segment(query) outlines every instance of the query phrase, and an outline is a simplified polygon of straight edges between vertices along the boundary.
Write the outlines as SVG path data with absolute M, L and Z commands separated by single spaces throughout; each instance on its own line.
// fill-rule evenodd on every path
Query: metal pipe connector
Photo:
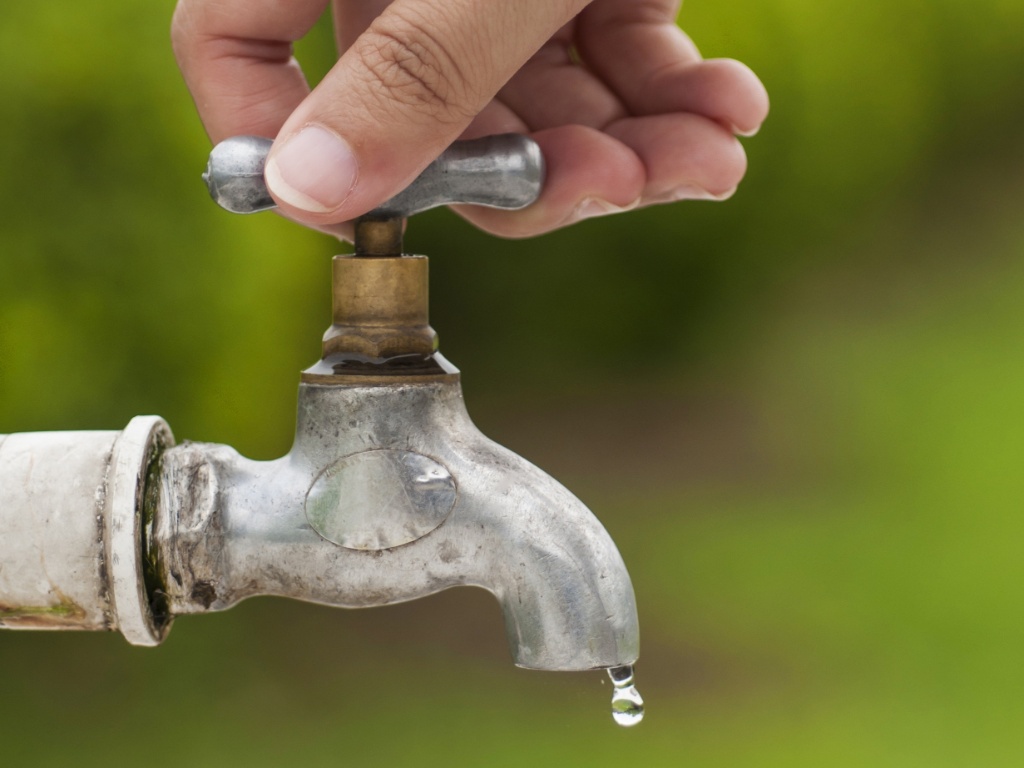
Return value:
M 437 335 L 429 325 L 428 312 L 428 259 L 422 256 L 366 257 L 344 255 L 335 257 L 332 263 L 333 281 L 333 323 L 323 337 L 323 355 L 325 359 L 340 355 L 361 355 L 371 359 L 384 359 L 414 355 L 425 358 L 437 351 Z

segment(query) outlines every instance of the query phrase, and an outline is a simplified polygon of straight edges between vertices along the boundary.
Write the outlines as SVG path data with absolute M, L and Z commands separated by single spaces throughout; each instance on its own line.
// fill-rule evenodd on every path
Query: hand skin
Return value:
M 292 43 L 302 37 L 325 11 L 330 0 L 179 0 L 171 27 L 175 55 L 213 143 L 239 133 L 276 137 L 265 168 L 269 187 L 282 212 L 296 222 L 344 236 L 350 229 L 344 224 L 400 191 L 453 140 L 503 132 L 528 133 L 540 144 L 549 169 L 545 189 L 534 206 L 514 212 L 464 206 L 458 212 L 483 230 L 506 237 L 528 237 L 593 216 L 682 199 L 724 199 L 730 196 L 746 171 L 746 157 L 736 136 L 756 133 L 768 112 L 768 96 L 758 78 L 743 64 L 729 59 L 703 60 L 691 40 L 674 24 L 681 0 L 333 0 L 332 8 L 340 59 L 312 93 L 292 53 Z

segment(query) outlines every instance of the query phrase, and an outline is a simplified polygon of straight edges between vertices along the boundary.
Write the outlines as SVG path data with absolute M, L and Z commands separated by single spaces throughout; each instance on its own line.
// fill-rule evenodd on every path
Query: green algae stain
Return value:
M 70 602 L 63 602 L 54 605 L 42 606 L 11 606 L 0 604 L 0 627 L 17 628 L 35 628 L 39 629 L 80 627 L 85 616 L 85 611 L 79 606 Z

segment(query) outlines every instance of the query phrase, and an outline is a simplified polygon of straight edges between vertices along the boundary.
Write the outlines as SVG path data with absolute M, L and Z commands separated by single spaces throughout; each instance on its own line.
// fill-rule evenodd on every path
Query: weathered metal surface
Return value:
M 571 493 L 537 468 L 483 436 L 469 420 L 457 381 L 405 385 L 349 386 L 301 385 L 296 440 L 290 455 L 273 462 L 251 462 L 225 446 L 190 444 L 167 450 L 156 518 L 156 539 L 172 614 L 225 609 L 248 597 L 267 593 L 344 607 L 367 607 L 411 600 L 455 586 L 480 586 L 494 593 L 503 607 L 511 650 L 517 664 L 535 669 L 578 670 L 633 664 L 638 655 L 638 626 L 632 584 L 617 549 L 599 522 Z M 450 513 L 435 529 L 404 545 L 368 551 L 344 547 L 319 534 L 307 517 L 307 500 L 327 468 L 368 451 L 410 452 L 429 458 L 449 471 L 458 494 Z
M 372 449 L 343 457 L 324 469 L 315 480 L 306 497 L 305 506 L 306 517 L 313 529 L 326 540 L 350 549 L 369 551 L 388 549 L 410 543 L 430 533 L 445 521 L 456 502 L 457 488 L 451 473 L 435 459 L 415 452 L 386 449 Z

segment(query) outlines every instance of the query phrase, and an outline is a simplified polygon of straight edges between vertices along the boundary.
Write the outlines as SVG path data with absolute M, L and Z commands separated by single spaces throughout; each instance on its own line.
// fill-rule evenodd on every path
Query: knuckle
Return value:
M 477 95 L 460 67 L 459 56 L 451 51 L 449 43 L 432 34 L 425 25 L 408 19 L 390 20 L 382 23 L 380 18 L 357 42 L 359 57 L 365 67 L 368 78 L 384 98 L 424 113 L 443 123 L 459 123 L 474 117 L 479 108 Z

